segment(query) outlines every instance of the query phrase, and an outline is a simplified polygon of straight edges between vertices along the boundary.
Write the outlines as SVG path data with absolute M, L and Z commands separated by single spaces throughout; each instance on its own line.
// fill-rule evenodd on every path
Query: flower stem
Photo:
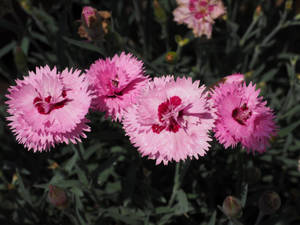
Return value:
M 178 190 L 180 187 L 183 179 L 188 169 L 190 164 L 190 160 L 188 159 L 184 162 L 180 161 L 180 162 L 176 164 L 175 172 L 174 177 L 174 183 L 172 193 L 169 201 L 168 204 L 169 208 L 173 204 Z
M 173 187 L 172 194 L 168 203 L 169 208 L 171 206 L 172 206 L 173 203 L 175 199 L 176 193 L 179 187 L 180 187 L 180 183 L 179 174 L 180 166 L 181 162 L 177 163 L 176 165 L 174 177 L 174 183 Z
M 73 144 L 71 145 L 73 150 L 77 152 L 80 160 L 80 163 L 87 179 L 90 180 L 91 178 L 89 171 L 86 165 L 85 160 L 83 156 L 81 151 L 85 149 L 84 148 L 82 144 L 83 143 L 79 143 L 79 148 L 76 148 Z M 97 203 L 98 205 L 99 203 L 99 201 L 96 193 L 93 188 L 89 188 L 90 192 L 92 195 L 94 199 Z
M 255 224 L 255 225 L 259 225 L 264 215 L 264 214 L 260 211 L 256 221 Z

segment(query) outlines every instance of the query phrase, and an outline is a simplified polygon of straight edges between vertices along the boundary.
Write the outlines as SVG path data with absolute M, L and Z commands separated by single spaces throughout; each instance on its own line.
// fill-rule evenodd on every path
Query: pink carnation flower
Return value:
M 143 65 L 142 61 L 138 60 L 130 54 L 126 55 L 123 51 L 120 56 L 116 55 L 111 59 L 109 58 L 105 60 L 100 59 L 90 66 L 90 68 L 87 74 L 87 78 L 92 88 L 97 96 L 92 103 L 93 107 L 101 111 L 106 111 L 107 116 L 111 116 L 113 120 L 121 120 L 128 107 L 135 103 L 143 87 L 146 83 L 148 79 L 144 74 Z
M 223 81 L 223 83 L 231 83 L 236 82 L 240 83 L 244 82 L 244 75 L 242 74 L 237 73 L 235 74 L 234 74 L 227 76 L 222 79 Z
M 179 78 L 175 81 L 173 76 L 165 76 L 167 77 L 156 78 L 147 85 L 138 103 L 129 108 L 128 113 L 124 116 L 123 126 L 132 143 L 136 146 L 142 155 L 156 160 L 156 165 L 162 162 L 166 165 L 170 161 L 174 160 L 177 161 L 184 160 L 188 157 L 198 159 L 198 156 L 203 156 L 209 148 L 210 144 L 207 142 L 211 140 L 207 132 L 213 127 L 214 121 L 214 111 L 211 100 L 208 100 L 208 94 L 205 90 L 205 85 L 199 86 L 199 80 L 193 83 L 191 78 Z
M 222 83 L 212 91 L 212 96 L 217 112 L 218 117 L 215 124 L 216 126 L 214 130 L 216 138 L 227 148 L 230 146 L 234 147 L 239 143 L 249 151 L 263 153 L 269 145 L 269 140 L 271 136 L 275 135 L 276 127 L 274 121 L 275 116 L 270 108 L 266 107 L 266 101 L 263 101 L 262 97 L 258 97 L 260 91 L 255 89 L 255 85 L 249 84 L 248 87 L 244 81 L 243 83 L 237 82 L 231 83 Z
M 209 38 L 211 38 L 212 28 L 213 23 L 214 25 L 214 19 L 219 17 L 225 13 L 225 9 L 223 4 L 221 0 L 176 0 L 179 6 L 173 11 L 174 19 L 179 24 L 185 23 L 191 29 L 193 29 L 193 32 L 196 37 L 201 37 L 199 36 L 205 35 Z
M 7 96 L 8 112 L 11 116 L 8 117 L 9 125 L 17 137 L 18 142 L 23 144 L 28 150 L 33 149 L 34 152 L 47 150 L 52 146 L 53 148 L 55 144 L 64 142 L 68 144 L 70 142 L 75 143 L 81 140 L 79 136 L 86 137 L 83 131 L 90 131 L 90 127 L 85 124 L 89 121 L 85 117 L 88 112 L 91 101 L 90 91 L 88 91 L 88 83 L 80 76 L 80 71 L 76 70 L 72 72 L 66 69 L 62 72 L 57 72 L 56 67 L 52 70 L 48 66 L 36 68 L 36 72 L 29 72 L 29 76 L 23 78 L 25 80 L 16 80 L 16 85 L 9 88 Z

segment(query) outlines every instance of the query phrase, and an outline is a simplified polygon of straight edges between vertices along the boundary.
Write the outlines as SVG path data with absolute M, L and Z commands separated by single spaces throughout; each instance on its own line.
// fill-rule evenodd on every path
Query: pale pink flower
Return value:
M 251 83 L 247 86 L 245 82 L 241 83 L 236 81 L 232 83 L 223 83 L 216 87 L 212 92 L 212 98 L 217 111 L 217 115 L 218 117 L 215 123 L 216 126 L 214 130 L 216 139 L 217 138 L 227 149 L 229 146 L 234 147 L 239 143 L 248 151 L 263 153 L 269 145 L 269 141 L 271 136 L 275 135 L 276 129 L 274 121 L 275 116 L 270 108 L 266 106 L 266 101 L 263 101 L 262 97 L 259 97 L 259 90 L 255 90 L 256 86 Z
M 138 103 L 129 108 L 127 113 L 124 118 L 123 123 L 124 128 L 131 141 L 143 156 L 147 156 L 151 159 L 155 159 L 157 165 L 162 162 L 166 165 L 168 162 L 173 160 L 177 162 L 189 158 L 201 156 L 205 155 L 211 145 L 207 142 L 211 140 L 207 132 L 213 127 L 214 121 L 214 111 L 211 100 L 208 99 L 208 94 L 205 90 L 205 85 L 199 86 L 199 80 L 193 83 L 191 78 L 177 78 L 176 81 L 172 75 L 159 78 L 154 78 L 154 80 L 148 83 L 141 96 Z
M 182 24 L 182 23 L 187 24 L 188 27 L 193 30 L 194 35 L 197 37 L 204 35 L 206 35 L 208 39 L 211 38 L 212 28 L 213 23 L 214 25 L 214 20 L 224 14 L 225 14 L 225 9 L 223 4 L 221 0 L 177 0 L 178 7 L 173 11 L 174 19 L 177 23 Z
M 228 75 L 230 76 L 223 77 L 223 83 L 231 83 L 235 82 L 239 83 L 243 83 L 245 79 L 244 80 L 244 75 L 239 73 L 235 73 L 237 74 Z
M 115 55 L 112 59 L 108 58 L 104 60 L 100 59 L 90 66 L 90 68 L 87 72 L 87 78 L 97 97 L 94 99 L 92 104 L 94 108 L 101 111 L 105 111 L 107 116 L 111 116 L 113 120 L 121 120 L 128 107 L 135 103 L 143 87 L 147 82 L 148 78 L 144 74 L 143 64 L 142 61 L 138 60 L 131 54 L 125 54 L 124 52 L 119 56 Z
M 219 85 L 221 83 L 234 83 L 232 82 L 243 83 L 245 80 L 244 75 L 242 74 L 237 73 L 235 74 L 231 74 L 233 75 L 226 76 L 222 78 L 217 82 L 215 83 L 211 86 L 209 87 L 212 89 Z
M 29 72 L 29 76 L 24 77 L 24 80 L 16 80 L 16 85 L 9 88 L 7 96 L 8 112 L 11 115 L 7 118 L 10 122 L 9 125 L 17 137 L 18 142 L 22 144 L 29 149 L 33 149 L 34 152 L 47 150 L 52 147 L 57 143 L 65 143 L 81 141 L 81 136 L 85 138 L 84 131 L 90 131 L 89 126 L 85 124 L 89 121 L 85 117 L 88 112 L 92 98 L 88 89 L 88 84 L 80 74 L 80 70 L 70 71 L 66 69 L 60 73 L 55 68 L 52 70 L 48 66 L 36 68 L 36 72 Z

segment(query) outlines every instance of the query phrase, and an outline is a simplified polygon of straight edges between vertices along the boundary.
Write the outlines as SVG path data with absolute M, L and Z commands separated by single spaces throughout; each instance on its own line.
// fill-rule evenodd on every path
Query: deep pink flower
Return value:
M 155 159 L 157 164 L 161 163 L 168 164 L 168 162 L 173 160 L 177 162 L 181 160 L 185 160 L 188 157 L 193 157 L 204 156 L 210 145 L 208 143 L 211 139 L 207 133 L 213 127 L 214 121 L 214 111 L 211 100 L 208 100 L 208 94 L 205 90 L 205 85 L 199 86 L 199 80 L 193 83 L 191 78 L 178 78 L 175 80 L 173 76 L 165 76 L 167 77 L 156 78 L 147 85 L 138 103 L 129 108 L 123 122 L 124 128 L 131 141 L 138 149 L 143 156 L 147 156 L 151 159 Z
M 270 108 L 266 106 L 266 102 L 259 96 L 259 90 L 255 90 L 255 85 L 249 84 L 248 87 L 244 81 L 243 83 L 237 82 L 231 83 L 222 83 L 212 91 L 212 96 L 217 112 L 218 117 L 215 124 L 215 136 L 227 149 L 229 146 L 234 147 L 239 143 L 249 151 L 263 153 L 269 145 L 269 140 L 271 136 L 275 135 L 276 127 L 274 121 L 275 116 Z
M 90 25 L 90 19 L 91 17 L 95 17 L 97 12 L 98 11 L 94 8 L 89 6 L 85 6 L 84 8 L 83 6 L 82 13 L 82 17 L 84 21 L 89 28 Z
M 90 127 L 85 124 L 89 121 L 85 117 L 88 111 L 92 98 L 88 89 L 88 84 L 80 74 L 80 70 L 70 71 L 66 69 L 62 72 L 57 72 L 56 67 L 52 70 L 48 66 L 36 68 L 36 72 L 29 72 L 29 76 L 23 78 L 25 80 L 16 80 L 16 85 L 9 88 L 7 96 L 8 111 L 11 116 L 7 118 L 10 122 L 9 125 L 17 137 L 18 142 L 23 144 L 27 149 L 33 149 L 34 152 L 47 150 L 52 146 L 53 148 L 56 143 L 69 142 L 75 143 L 81 139 L 80 135 L 85 138 L 84 131 L 90 131 Z
M 135 103 L 143 87 L 146 83 L 148 79 L 144 74 L 143 63 L 130 54 L 126 54 L 123 52 L 120 56 L 116 55 L 111 59 L 109 57 L 105 60 L 100 59 L 90 66 L 90 68 L 87 74 L 87 78 L 97 97 L 93 100 L 93 107 L 101 111 L 106 111 L 107 116 L 111 116 L 113 120 L 121 120 L 128 107 Z
M 186 23 L 189 28 L 193 29 L 193 32 L 196 37 L 201 37 L 199 36 L 205 35 L 209 38 L 211 38 L 212 28 L 213 23 L 214 25 L 214 20 L 225 13 L 225 9 L 223 4 L 221 0 L 177 0 L 178 7 L 173 11 L 174 19 L 179 24 Z

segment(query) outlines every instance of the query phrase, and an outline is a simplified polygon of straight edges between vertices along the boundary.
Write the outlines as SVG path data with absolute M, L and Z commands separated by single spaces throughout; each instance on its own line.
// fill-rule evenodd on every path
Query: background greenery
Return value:
M 237 224 L 229 219 L 218 209 L 227 195 L 237 196 L 243 204 L 243 215 L 238 219 L 243 225 L 254 224 L 259 213 L 258 204 L 260 195 L 267 190 L 277 191 L 281 198 L 281 208 L 273 214 L 265 216 L 260 223 L 266 225 L 300 225 L 300 168 L 299 164 L 300 144 L 300 70 L 299 66 L 300 48 L 300 1 L 260 0 L 223 0 L 228 14 L 215 22 L 211 41 L 204 38 L 194 38 L 192 32 L 183 25 L 177 25 L 173 20 L 172 12 L 176 7 L 176 0 L 102 0 L 0 0 L 0 91 L 1 97 L 0 116 L 0 224 L 105 224 L 156 225 L 169 224 L 192 225 Z M 100 113 L 90 113 L 92 131 L 81 145 L 60 145 L 49 152 L 37 153 L 29 152 L 16 142 L 15 138 L 7 126 L 5 98 L 6 88 L 38 65 L 57 66 L 60 70 L 66 67 L 73 67 L 85 70 L 96 59 L 111 56 L 122 51 L 131 52 L 144 62 L 146 71 L 151 77 L 167 74 L 186 75 L 200 80 L 210 86 L 224 76 L 237 72 L 244 73 L 249 81 L 255 82 L 277 116 L 276 122 L 280 129 L 278 135 L 272 139 L 272 145 L 264 155 L 247 154 L 242 148 L 224 150 L 222 146 L 213 140 L 211 149 L 205 157 L 183 163 L 156 166 L 153 160 L 142 158 L 124 134 L 120 124 L 113 123 Z M 82 6 L 90 5 L 100 10 L 108 10 L 112 16 L 108 32 L 102 40 L 88 42 L 78 36 L 78 30 Z M 51 205 L 47 198 L 50 184 L 62 188 L 68 196 L 68 205 L 64 210 Z M 167 62 L 166 55 L 170 50 L 176 53 L 174 61 Z

